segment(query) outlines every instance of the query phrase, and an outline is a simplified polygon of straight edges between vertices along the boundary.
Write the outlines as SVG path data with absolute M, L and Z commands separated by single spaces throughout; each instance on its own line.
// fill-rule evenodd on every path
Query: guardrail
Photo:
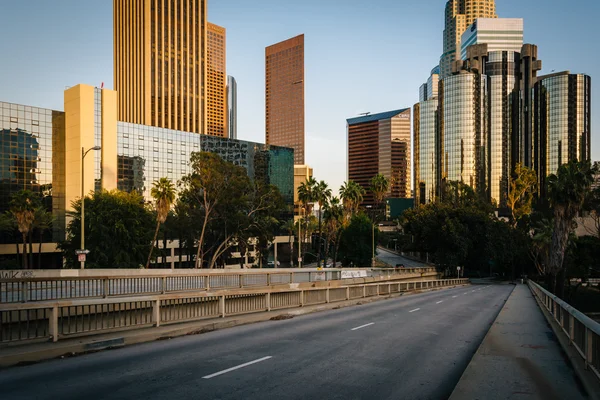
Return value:
M 529 280 L 528 283 L 531 290 L 554 318 L 568 338 L 571 345 L 573 345 L 577 352 L 584 360 L 586 369 L 592 370 L 597 379 L 600 379 L 600 324 L 585 315 L 558 297 L 552 294 L 533 281 Z
M 158 294 L 187 291 L 262 287 L 274 285 L 332 280 L 342 280 L 344 270 L 336 269 L 316 270 L 308 271 L 299 269 L 297 270 L 247 271 L 225 272 L 218 273 L 202 271 L 172 274 L 143 274 L 139 270 L 123 271 L 123 275 L 58 277 L 5 278 L 0 280 L 0 304 L 9 303 L 87 298 L 103 298 L 135 295 Z M 428 273 L 435 272 L 435 268 L 405 268 L 401 269 L 368 269 L 367 277 L 387 276 L 391 273 Z
M 98 334 L 115 331 L 155 326 L 242 314 L 260 312 L 336 302 L 422 289 L 450 286 L 468 283 L 468 279 L 450 279 L 409 282 L 390 282 L 356 285 L 352 286 L 297 289 L 275 289 L 235 290 L 224 292 L 203 292 L 170 294 L 114 299 L 88 299 L 69 301 L 7 304 L 0 305 L 0 344 L 50 339 L 54 341 L 65 338 Z

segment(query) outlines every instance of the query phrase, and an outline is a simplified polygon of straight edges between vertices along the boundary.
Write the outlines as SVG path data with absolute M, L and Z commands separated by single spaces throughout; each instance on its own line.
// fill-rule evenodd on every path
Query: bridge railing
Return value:
M 414 290 L 452 286 L 468 283 L 468 279 L 450 279 L 406 282 L 397 282 L 391 281 L 349 286 L 295 289 L 261 288 L 185 293 L 171 293 L 162 295 L 140 296 L 124 298 L 84 299 L 66 301 L 17 303 L 0 305 L 0 344 L 47 340 L 55 341 L 65 338 L 98 334 L 123 330 L 155 326 L 251 313 L 294 308 L 397 293 Z
M 596 378 L 600 379 L 600 324 L 574 308 L 558 297 L 549 292 L 538 284 L 530 280 L 528 283 L 532 291 L 538 298 L 559 325 L 571 343 L 585 362 L 586 369 L 592 370 Z
M 92 276 L 51 276 L 62 271 L 45 271 L 45 276 L 0 278 L 0 304 L 8 303 L 88 298 L 103 298 L 203 290 L 262 287 L 274 285 L 344 279 L 345 275 L 342 269 L 304 270 L 281 270 L 275 269 L 268 272 L 264 270 L 256 271 L 239 270 L 228 272 L 183 270 L 175 270 L 176 273 L 148 270 L 112 270 L 102 277 L 103 270 L 83 270 Z M 394 273 L 410 274 L 435 272 L 435 268 L 408 268 L 404 269 L 363 269 L 368 277 L 386 276 Z M 68 272 L 78 273 L 80 270 Z

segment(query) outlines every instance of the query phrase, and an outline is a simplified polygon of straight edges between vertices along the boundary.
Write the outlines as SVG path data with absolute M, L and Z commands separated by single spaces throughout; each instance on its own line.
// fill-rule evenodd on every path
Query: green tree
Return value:
M 372 254 L 373 249 L 372 245 L 373 225 L 372 220 L 368 218 L 365 214 L 359 213 L 353 217 L 341 238 L 341 242 L 339 248 L 339 254 L 341 258 L 342 265 L 345 267 L 351 266 L 358 267 L 364 267 L 371 266 Z M 377 235 L 378 231 L 375 231 L 375 241 L 377 241 Z
M 354 181 L 350 180 L 343 183 L 340 189 L 339 193 L 342 200 L 345 211 L 345 216 L 346 224 L 349 223 L 351 217 L 358 212 L 359 205 L 363 202 L 365 191 L 363 187 Z
M 143 268 L 147 255 L 148 245 L 152 239 L 154 220 L 152 213 L 144 203 L 144 198 L 135 191 L 130 193 L 114 190 L 94 192 L 90 197 L 85 197 L 86 246 L 90 251 L 86 265 L 87 268 Z M 81 223 L 81 200 L 71 203 L 74 211 L 68 213 L 72 218 L 67 227 L 67 239 L 59 244 L 59 248 L 62 252 L 67 267 L 74 268 L 78 265 L 74 251 L 80 247 Z
M 563 294 L 564 280 L 560 279 L 560 287 L 557 277 L 562 273 L 564 278 L 563 263 L 569 237 L 573 230 L 574 220 L 581 210 L 589 194 L 591 185 L 594 180 L 594 172 L 589 161 L 578 162 L 571 160 L 568 164 L 564 164 L 559 167 L 557 173 L 551 175 L 547 178 L 548 186 L 548 197 L 550 205 L 554 212 L 554 230 L 552 238 L 552 248 L 550 256 L 550 266 L 549 271 L 551 275 L 553 290 L 560 298 Z M 556 292 L 558 288 L 560 293 Z
M 516 166 L 510 181 L 509 191 L 506 203 L 511 212 L 511 222 L 514 228 L 516 227 L 519 220 L 525 216 L 532 214 L 532 203 L 535 189 L 537 182 L 537 177 L 535 171 L 524 166 L 520 162 Z
M 37 230 L 38 234 L 39 241 L 38 248 L 38 269 L 41 268 L 41 262 L 42 246 L 44 234 L 47 230 L 51 229 L 55 219 L 52 212 L 47 211 L 42 205 L 35 210 L 35 213 L 33 227 L 34 230 Z
M 318 246 L 317 267 L 321 267 L 321 250 L 323 246 L 322 221 L 323 210 L 324 206 L 328 204 L 332 194 L 330 189 L 327 184 L 322 179 L 314 188 L 313 192 L 315 201 L 319 204 L 319 241 Z
M 150 250 L 145 267 L 148 270 L 154 248 L 154 244 L 157 239 L 159 230 L 161 225 L 164 224 L 175 200 L 176 194 L 175 189 L 171 181 L 167 178 L 163 177 L 156 182 L 154 182 L 151 191 L 151 195 L 154 200 L 154 206 L 156 214 L 156 227 Z
M 27 238 L 34 224 L 36 211 L 41 205 L 38 196 L 29 190 L 21 190 L 12 196 L 9 206 L 9 210 L 15 220 L 18 229 L 22 236 L 23 246 L 23 269 L 29 269 L 27 250 Z
M 326 249 L 325 260 L 328 260 L 329 255 L 330 242 L 334 246 L 333 265 L 334 269 L 337 261 L 337 255 L 339 248 L 340 241 L 343 230 L 344 218 L 344 210 L 338 197 L 332 197 L 331 199 L 325 207 L 324 211 L 325 229 L 327 242 Z

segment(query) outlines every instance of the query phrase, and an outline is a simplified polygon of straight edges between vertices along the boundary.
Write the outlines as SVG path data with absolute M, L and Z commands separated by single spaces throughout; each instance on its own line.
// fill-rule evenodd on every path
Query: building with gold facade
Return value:
M 228 120 L 227 111 L 227 84 L 226 61 L 226 29 L 212 23 L 208 23 L 207 36 L 207 75 L 206 86 L 207 100 L 206 104 L 207 134 L 212 135 L 227 137 L 228 133 L 227 124 Z

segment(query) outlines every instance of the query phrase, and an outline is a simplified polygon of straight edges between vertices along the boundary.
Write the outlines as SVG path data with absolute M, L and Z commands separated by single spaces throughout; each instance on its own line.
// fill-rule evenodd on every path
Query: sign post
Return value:
M 77 249 L 79 250 L 75 250 L 75 252 L 78 257 L 78 261 L 81 262 L 85 262 L 86 260 L 86 255 L 89 254 L 90 251 L 86 249 Z
M 458 277 L 460 280 L 460 273 L 461 267 L 459 266 L 457 266 L 457 271 Z

